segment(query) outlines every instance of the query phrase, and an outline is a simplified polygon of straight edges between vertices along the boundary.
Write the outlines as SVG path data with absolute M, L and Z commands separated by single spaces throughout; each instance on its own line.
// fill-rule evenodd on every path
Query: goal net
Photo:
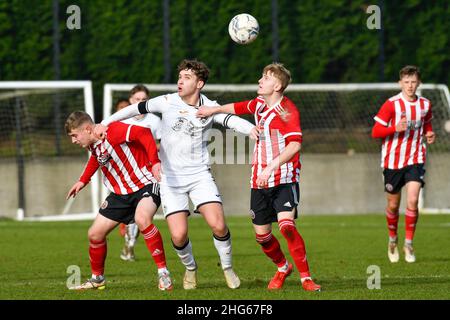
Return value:
M 311 213 L 373 213 L 383 211 L 385 204 L 383 191 L 381 161 L 381 141 L 371 138 L 371 130 L 374 123 L 373 118 L 383 103 L 390 97 L 400 92 L 399 85 L 395 83 L 376 83 L 372 84 L 321 84 L 309 85 L 291 84 L 287 89 L 286 94 L 300 109 L 303 134 L 301 186 L 303 211 Z M 422 212 L 435 213 L 450 212 L 450 171 L 447 166 L 450 161 L 450 97 L 448 88 L 444 85 L 432 84 L 421 84 L 418 93 L 429 99 L 433 106 L 433 128 L 437 136 L 435 144 L 428 146 L 428 155 L 426 169 L 426 188 L 422 190 L 419 203 Z M 216 100 L 221 104 L 254 98 L 257 90 L 257 85 L 207 84 L 203 90 L 210 99 Z M 119 98 L 126 98 L 133 84 L 105 84 L 104 89 L 103 118 L 110 115 L 114 104 Z M 152 97 L 177 91 L 177 85 L 165 85 L 147 84 Z M 248 204 L 244 203 L 243 213 L 248 211 Z M 245 117 L 253 123 L 253 116 Z
M 87 152 L 71 143 L 64 130 L 64 124 L 68 115 L 75 110 L 84 110 L 94 118 L 92 87 L 90 81 L 14 81 L 12 82 L 0 82 L 0 161 L 2 205 L 0 207 L 0 216 L 15 217 L 19 220 L 58 220 L 91 219 L 98 210 L 99 195 L 98 175 L 94 176 L 92 182 L 75 199 L 66 201 L 65 197 L 71 186 L 78 180 L 87 159 Z

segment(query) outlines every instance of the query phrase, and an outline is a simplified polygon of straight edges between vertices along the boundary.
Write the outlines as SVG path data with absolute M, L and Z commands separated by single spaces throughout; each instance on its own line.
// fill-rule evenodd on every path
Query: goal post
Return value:
M 348 83 L 344 84 L 290 84 L 285 93 L 299 108 L 304 139 L 302 149 L 302 157 L 303 169 L 301 174 L 302 204 L 305 212 L 350 213 L 370 213 L 383 211 L 385 201 L 382 186 L 382 170 L 380 166 L 381 146 L 379 140 L 371 138 L 371 130 L 374 123 L 373 118 L 386 100 L 400 92 L 399 83 Z M 447 166 L 450 161 L 450 94 L 447 86 L 442 84 L 421 84 L 418 93 L 431 100 L 433 108 L 433 129 L 437 136 L 436 143 L 428 147 L 426 186 L 421 193 L 419 204 L 422 212 L 433 213 L 450 213 L 450 171 Z M 221 104 L 255 98 L 258 85 L 207 84 L 202 91 L 212 100 L 216 100 Z M 135 84 L 104 84 L 103 118 L 113 113 L 113 104 L 120 98 L 128 98 L 128 93 Z M 145 84 L 150 91 L 150 97 L 177 91 L 177 84 Z M 329 162 L 338 164 L 330 170 Z M 254 121 L 252 116 L 244 117 L 250 121 Z M 243 214 L 249 210 L 245 207 Z
M 0 216 L 14 217 L 18 220 L 50 221 L 92 219 L 98 210 L 99 204 L 99 176 L 95 174 L 87 188 L 74 199 L 65 202 L 65 197 L 69 189 L 80 175 L 86 160 L 86 151 L 76 146 L 72 145 L 64 130 L 64 122 L 68 115 L 75 110 L 85 110 L 94 120 L 94 111 L 92 87 L 91 81 L 2 81 L 0 85 L 0 156 L 2 178 L 11 182 L 2 185 L 1 193 L 9 194 L 8 203 L 4 202 L 0 210 Z M 15 206 L 16 214 L 12 213 Z

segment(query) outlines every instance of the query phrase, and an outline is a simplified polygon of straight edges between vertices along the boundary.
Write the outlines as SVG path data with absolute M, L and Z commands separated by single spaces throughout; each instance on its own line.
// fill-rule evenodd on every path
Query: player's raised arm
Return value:
M 226 113 L 235 114 L 234 103 L 229 103 L 231 104 L 227 104 L 219 106 L 212 107 L 204 106 L 200 106 L 197 112 L 196 116 L 200 118 L 203 118 L 211 116 L 218 113 Z
M 246 135 L 250 135 L 250 134 L 255 126 L 251 123 L 250 122 L 232 114 L 220 113 L 215 115 L 214 116 L 214 122 L 215 122 L 227 128 L 233 129 L 233 130 Z

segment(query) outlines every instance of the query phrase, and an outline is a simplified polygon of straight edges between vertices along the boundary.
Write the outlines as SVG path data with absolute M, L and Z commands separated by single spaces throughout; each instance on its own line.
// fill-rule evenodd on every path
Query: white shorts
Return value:
M 201 205 L 208 203 L 223 203 L 220 194 L 213 178 L 210 172 L 207 172 L 196 176 L 187 184 L 182 186 L 168 186 L 163 178 L 160 184 L 160 193 L 163 211 L 165 219 L 169 215 L 184 211 L 189 212 L 189 198 L 190 198 L 195 208 L 195 213 Z

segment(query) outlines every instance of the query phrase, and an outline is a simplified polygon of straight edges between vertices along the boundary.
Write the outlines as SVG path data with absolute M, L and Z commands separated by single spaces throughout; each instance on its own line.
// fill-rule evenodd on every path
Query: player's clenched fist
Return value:
M 435 139 L 435 133 L 432 131 L 428 131 L 425 135 L 427 143 L 430 144 L 434 143 Z
M 105 126 L 101 124 L 96 124 L 94 128 L 94 134 L 97 139 L 99 139 L 103 140 L 106 136 L 106 132 L 108 128 L 108 127 Z

